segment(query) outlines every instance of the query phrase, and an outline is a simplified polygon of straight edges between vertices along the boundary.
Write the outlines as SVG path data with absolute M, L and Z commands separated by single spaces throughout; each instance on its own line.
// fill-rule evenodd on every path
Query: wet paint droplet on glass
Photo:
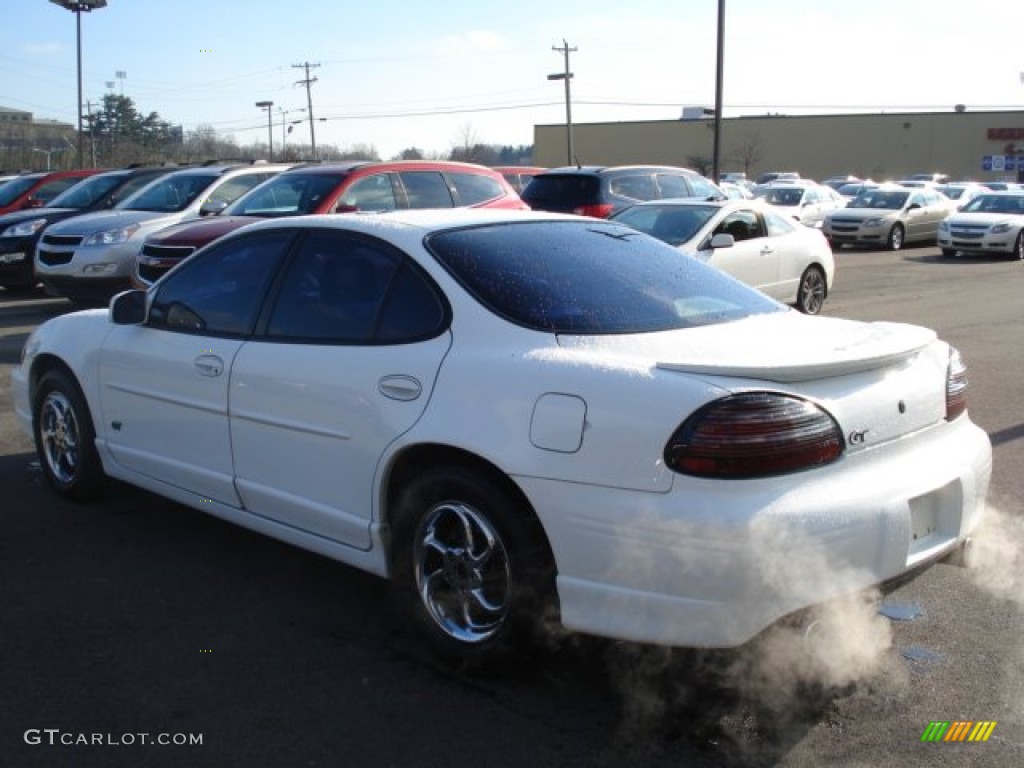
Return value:
M 922 616 L 924 612 L 920 605 L 914 602 L 892 601 L 882 601 L 878 609 L 878 612 L 889 619 L 899 621 L 910 621 Z

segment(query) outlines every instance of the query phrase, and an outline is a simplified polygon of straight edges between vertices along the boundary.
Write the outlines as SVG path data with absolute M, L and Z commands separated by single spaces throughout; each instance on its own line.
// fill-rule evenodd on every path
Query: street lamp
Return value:
M 51 0 L 49 1 L 76 14 L 77 46 L 77 113 L 78 119 L 77 158 L 77 167 L 82 168 L 83 141 L 82 122 L 82 76 L 81 33 L 81 13 L 104 8 L 107 4 L 107 0 Z
M 273 162 L 272 122 L 272 108 L 275 102 L 267 100 L 255 102 L 255 106 L 266 110 L 268 117 L 268 130 L 269 152 L 269 158 L 270 162 Z
M 49 171 L 51 170 L 51 156 L 54 151 L 61 151 L 59 150 L 45 150 L 37 148 L 32 148 L 32 152 L 37 152 L 46 155 L 46 170 Z

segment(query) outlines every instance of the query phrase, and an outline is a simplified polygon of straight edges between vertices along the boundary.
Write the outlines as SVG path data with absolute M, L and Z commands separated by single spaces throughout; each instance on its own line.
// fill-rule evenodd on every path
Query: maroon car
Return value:
M 524 210 L 528 207 L 499 172 L 479 165 L 442 161 L 393 161 L 389 162 L 356 162 L 302 166 L 285 172 L 251 190 L 215 217 L 174 225 L 151 235 L 146 239 L 136 260 L 133 282 L 139 287 L 146 288 L 198 248 L 246 224 L 265 218 L 303 215 L 418 208 L 484 207 Z

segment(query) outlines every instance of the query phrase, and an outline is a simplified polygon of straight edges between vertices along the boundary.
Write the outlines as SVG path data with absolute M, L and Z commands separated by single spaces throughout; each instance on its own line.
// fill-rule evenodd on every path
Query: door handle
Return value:
M 204 354 L 197 357 L 194 361 L 194 365 L 200 374 L 209 377 L 216 377 L 222 374 L 224 369 L 224 364 L 222 359 L 215 355 Z
M 416 378 L 406 375 L 388 375 L 381 378 L 378 384 L 378 388 L 381 394 L 388 398 L 400 401 L 411 401 L 416 399 L 422 394 L 422 385 Z

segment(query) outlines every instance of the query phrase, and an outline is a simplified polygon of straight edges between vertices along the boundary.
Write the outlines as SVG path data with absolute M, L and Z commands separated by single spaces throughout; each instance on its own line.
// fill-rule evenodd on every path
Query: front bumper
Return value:
M 1016 232 L 1007 233 L 1000 235 L 976 235 L 972 234 L 964 235 L 954 233 L 945 233 L 940 231 L 937 238 L 937 243 L 940 249 L 979 254 L 985 253 L 1001 255 L 1012 254 L 1015 246 Z
M 903 576 L 955 549 L 974 529 L 983 513 L 991 472 L 991 446 L 985 433 L 965 418 L 911 437 L 848 456 L 830 467 L 782 478 L 742 481 L 715 481 L 676 477 L 670 493 L 656 494 L 568 484 L 537 478 L 516 478 L 540 515 L 555 554 L 562 622 L 570 629 L 626 640 L 689 647 L 732 647 L 745 643 L 776 621 L 794 612 Z
M 888 223 L 880 226 L 865 227 L 857 223 L 841 223 L 831 224 L 826 222 L 823 226 L 823 232 L 828 239 L 835 244 L 848 244 L 881 245 L 886 243 L 892 224 Z
M 33 285 L 36 281 L 34 276 L 33 255 L 34 244 L 32 238 L 24 237 L 6 237 L 0 239 L 0 286 L 10 285 L 15 286 Z
M 105 301 L 118 292 L 132 287 L 130 279 L 139 242 L 131 240 L 127 242 L 103 247 L 94 246 L 84 247 L 71 241 L 82 239 L 73 237 L 64 237 L 66 244 L 47 242 L 57 239 L 44 236 L 35 252 L 35 269 L 48 294 L 84 301 Z

